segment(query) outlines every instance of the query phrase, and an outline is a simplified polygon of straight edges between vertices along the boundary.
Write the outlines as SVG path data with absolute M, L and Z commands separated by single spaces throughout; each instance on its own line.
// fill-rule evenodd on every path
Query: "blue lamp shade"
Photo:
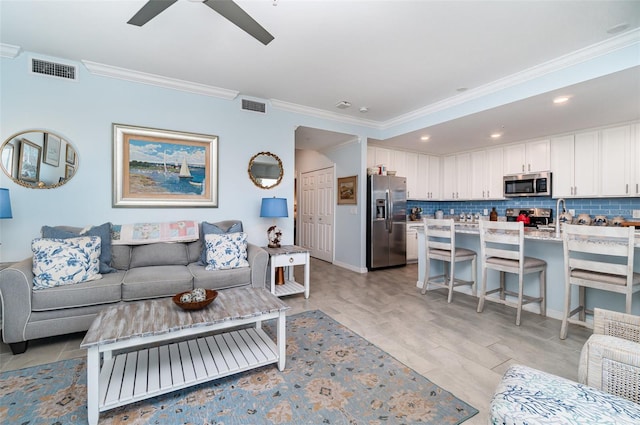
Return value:
M 11 204 L 10 203 L 9 189 L 4 188 L 0 188 L 0 219 L 12 218 Z
M 260 217 L 288 217 L 287 198 L 274 198 L 262 198 Z

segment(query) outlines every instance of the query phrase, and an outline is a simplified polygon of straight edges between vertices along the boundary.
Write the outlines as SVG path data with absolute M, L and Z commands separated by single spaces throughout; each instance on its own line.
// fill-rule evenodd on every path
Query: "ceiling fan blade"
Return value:
M 149 0 L 127 23 L 132 25 L 141 26 L 145 24 L 170 6 L 178 0 Z
M 269 44 L 274 38 L 271 34 L 267 31 L 232 0 L 207 0 L 203 2 L 212 9 L 256 39 L 265 45 Z

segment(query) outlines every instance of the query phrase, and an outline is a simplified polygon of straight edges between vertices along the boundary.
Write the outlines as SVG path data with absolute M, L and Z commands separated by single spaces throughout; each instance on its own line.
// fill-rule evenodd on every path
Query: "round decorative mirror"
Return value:
M 78 160 L 74 146 L 57 134 L 40 130 L 30 130 L 10 136 L 0 147 L 0 165 L 4 173 L 16 183 L 24 187 L 48 189 L 63 185 L 75 174 L 78 164 Z
M 275 154 L 268 152 L 260 152 L 252 157 L 249 163 L 248 170 L 249 175 L 254 184 L 259 187 L 265 189 L 269 189 L 275 187 L 281 182 L 283 174 L 283 167 L 280 158 Z

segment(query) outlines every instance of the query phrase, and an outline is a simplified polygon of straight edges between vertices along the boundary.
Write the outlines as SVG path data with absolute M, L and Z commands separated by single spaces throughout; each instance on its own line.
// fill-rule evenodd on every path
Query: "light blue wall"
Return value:
M 79 63 L 79 82 L 66 81 L 30 74 L 28 70 L 29 52 L 24 52 L 14 59 L 0 58 L 0 139 L 4 140 L 15 133 L 31 129 L 42 129 L 57 133 L 76 146 L 80 165 L 73 179 L 60 188 L 45 190 L 27 189 L 16 184 L 0 172 L 0 187 L 9 187 L 14 219 L 0 220 L 0 261 L 15 261 L 29 256 L 31 239 L 38 237 L 41 225 L 71 225 L 82 226 L 106 222 L 125 223 L 187 219 L 214 221 L 226 219 L 242 219 L 251 242 L 262 245 L 267 244 L 266 229 L 271 223 L 259 217 L 260 198 L 275 196 L 293 199 L 294 186 L 295 128 L 301 125 L 369 137 L 378 136 L 365 128 L 276 109 L 267 105 L 267 115 L 241 110 L 239 97 L 232 101 L 99 76 L 92 75 Z M 117 123 L 171 130 L 219 135 L 219 208 L 112 208 L 112 123 Z M 261 151 L 271 151 L 282 159 L 285 171 L 282 183 L 274 189 L 262 190 L 253 185 L 247 175 L 247 164 L 252 155 Z M 293 243 L 293 202 L 289 202 L 289 218 L 277 222 L 283 230 L 285 243 Z M 336 244 L 342 244 L 342 240 L 362 240 L 359 226 L 346 227 L 336 239 Z M 361 168 L 359 157 L 353 155 L 355 169 Z M 362 248 L 356 244 L 353 248 L 358 254 Z M 354 267 L 362 266 L 356 259 Z M 341 261 L 351 261 L 351 255 Z

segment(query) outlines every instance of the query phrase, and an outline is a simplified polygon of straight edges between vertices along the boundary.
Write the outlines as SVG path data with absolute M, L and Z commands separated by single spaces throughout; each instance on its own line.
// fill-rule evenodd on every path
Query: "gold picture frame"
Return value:
M 357 204 L 357 175 L 345 177 L 338 178 L 338 200 L 337 202 L 339 205 L 344 204 Z
M 118 124 L 113 124 L 113 207 L 218 207 L 218 136 L 156 129 Z

